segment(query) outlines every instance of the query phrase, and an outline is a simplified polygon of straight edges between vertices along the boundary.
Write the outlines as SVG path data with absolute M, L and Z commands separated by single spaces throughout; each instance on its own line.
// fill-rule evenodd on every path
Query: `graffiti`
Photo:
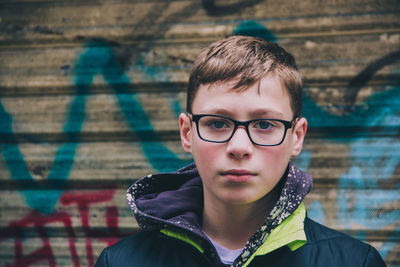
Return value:
M 78 95 L 72 105 L 66 122 L 62 130 L 68 135 L 68 141 L 58 149 L 52 168 L 47 178 L 47 182 L 55 184 L 60 188 L 64 187 L 64 183 L 68 178 L 69 174 L 72 167 L 76 149 L 78 144 L 76 141 L 78 136 L 73 133 L 81 129 L 84 117 L 85 101 L 85 96 Z M 21 181 L 28 181 L 35 183 L 31 174 L 29 171 L 23 156 L 17 144 L 12 135 L 9 135 L 9 143 L 0 143 L 0 147 L 6 164 L 11 173 L 12 178 Z M 62 193 L 61 189 L 45 190 L 22 190 L 22 193 L 26 200 L 26 203 L 31 207 L 44 213 L 49 213 L 57 202 Z M 12 117 L 5 110 L 0 101 L 0 121 L 2 122 L 3 132 L 12 133 Z
M 6 266 L 29 266 L 39 261 L 47 261 L 50 266 L 56 266 L 56 260 L 53 254 L 52 248 L 49 240 L 49 236 L 46 231 L 45 226 L 48 224 L 57 222 L 62 223 L 68 234 L 69 248 L 71 253 L 71 257 L 74 263 L 78 262 L 77 252 L 74 241 L 74 233 L 73 233 L 71 220 L 68 214 L 59 212 L 55 213 L 50 216 L 42 216 L 38 211 L 34 211 L 21 220 L 10 223 L 9 229 L 5 229 L 5 231 L 10 231 L 14 233 L 13 237 L 15 239 L 14 243 L 15 263 Z M 23 231 L 30 226 L 34 227 L 40 236 L 43 243 L 41 247 L 28 255 L 24 255 L 23 248 Z
M 303 115 L 307 118 L 310 127 L 329 137 L 331 142 L 342 142 L 348 144 L 350 149 L 349 159 L 350 165 L 348 173 L 344 173 L 339 177 L 337 201 L 337 222 L 350 230 L 352 225 L 358 225 L 363 227 L 367 230 L 383 229 L 392 225 L 399 225 L 400 211 L 391 209 L 385 212 L 385 206 L 398 202 L 400 199 L 399 195 L 400 183 L 391 180 L 396 170 L 400 165 L 400 154 L 394 151 L 400 151 L 399 133 L 400 109 L 400 81 L 394 76 L 393 85 L 388 85 L 387 90 L 374 94 L 366 101 L 360 105 L 355 104 L 358 93 L 373 77 L 379 70 L 400 61 L 400 51 L 394 51 L 374 61 L 365 68 L 349 82 L 344 99 L 350 104 L 344 108 L 345 114 L 340 116 L 330 113 L 317 105 L 307 94 L 303 94 Z M 261 25 L 252 21 L 245 21 L 235 29 L 234 34 L 239 35 L 248 35 L 267 39 L 276 43 L 276 37 Z M 322 202 L 315 201 L 310 204 L 308 212 L 310 217 L 324 224 L 325 216 Z M 379 249 L 381 255 L 385 258 L 396 245 L 393 238 L 400 235 L 400 227 L 397 227 Z M 313 159 L 311 151 L 305 149 L 296 161 L 300 168 L 307 170 Z M 363 230 L 357 234 L 358 238 L 365 240 L 367 236 Z M 368 155 L 373 151 L 373 157 L 366 157 L 361 155 Z M 349 192 L 349 188 L 354 189 Z
M 257 22 L 249 20 L 248 21 L 244 21 L 234 29 L 233 35 L 243 35 L 257 37 L 266 39 L 272 42 L 277 42 L 277 39 L 274 34 L 273 34 L 266 28 L 262 25 Z
M 124 88 L 132 83 L 122 70 L 115 57 L 109 44 L 105 43 L 89 43 L 87 49 L 80 57 L 77 63 L 77 71 L 75 80 L 76 90 L 76 98 L 71 104 L 67 118 L 62 131 L 67 135 L 67 141 L 57 151 L 53 165 L 47 180 L 49 182 L 56 182 L 59 188 L 63 188 L 73 164 L 76 150 L 79 143 L 79 137 L 85 117 L 85 108 L 88 92 L 95 76 L 101 74 L 109 85 L 114 89 L 119 104 L 129 127 L 139 139 L 143 151 L 153 168 L 162 171 L 174 170 L 189 163 L 181 160 L 161 142 L 155 132 L 148 116 L 143 109 L 135 94 L 124 94 Z M 16 142 L 12 140 L 12 134 L 10 143 L 1 143 L 1 150 L 7 166 L 11 172 L 13 179 L 25 180 L 34 182 Z M 46 190 L 46 195 L 40 190 L 23 190 L 22 192 L 29 206 L 44 213 L 50 213 L 64 190 Z M 4 128 L 3 132 L 12 133 L 12 118 L 0 103 L 0 119 Z M 133 117 L 132 110 L 135 112 Z
M 33 212 L 17 222 L 11 222 L 9 228 L 2 229 L 0 241 L 4 242 L 8 240 L 2 237 L 7 237 L 11 229 L 11 237 L 15 237 L 14 255 L 16 260 L 11 266 L 29 266 L 44 259 L 51 266 L 56 266 L 56 261 L 48 235 L 45 230 L 46 223 L 59 222 L 63 224 L 67 232 L 70 243 L 70 253 L 73 266 L 80 266 L 80 262 L 77 256 L 73 231 L 71 227 L 71 219 L 68 214 L 54 211 L 56 205 L 76 205 L 80 211 L 81 221 L 87 240 L 85 249 L 88 266 L 92 266 L 94 261 L 91 234 L 106 238 L 105 242 L 108 246 L 121 237 L 118 231 L 118 211 L 116 207 L 108 207 L 105 218 L 110 233 L 97 233 L 89 228 L 87 210 L 91 197 L 69 196 L 70 191 L 66 192 L 66 182 L 69 176 L 80 140 L 80 134 L 85 118 L 86 103 L 92 82 L 96 75 L 102 75 L 114 91 L 129 127 L 138 138 L 143 152 L 149 160 L 154 169 L 162 171 L 174 170 L 188 162 L 181 160 L 163 144 L 155 133 L 149 118 L 141 106 L 136 94 L 129 94 L 124 90 L 132 84 L 129 78 L 125 75 L 124 70 L 134 59 L 140 49 L 129 50 L 119 54 L 111 49 L 117 44 L 98 39 L 88 44 L 84 52 L 80 55 L 76 65 L 76 74 L 74 82 L 76 90 L 76 96 L 70 106 L 62 131 L 67 137 L 65 143 L 57 150 L 51 170 L 47 178 L 39 183 L 34 180 L 20 150 L 12 129 L 12 116 L 5 109 L 0 101 L 0 126 L 1 137 L 0 148 L 6 166 L 9 170 L 12 179 L 25 184 L 30 184 L 33 190 L 25 189 L 19 191 L 25 199 L 27 205 L 32 208 Z M 191 5 L 165 17 L 165 23 L 155 24 L 142 20 L 136 27 L 141 28 L 153 25 L 149 31 L 156 36 L 161 36 L 169 29 L 164 25 L 170 25 L 180 17 L 195 13 L 197 9 Z M 34 225 L 43 243 L 42 247 L 27 255 L 23 254 L 23 233 L 30 225 Z M 160 17 L 165 8 L 155 8 L 146 16 L 150 18 Z M 180 108 L 179 104 L 174 102 L 176 113 Z M 100 201 L 103 191 L 94 197 Z M 62 66 L 63 70 L 69 69 L 69 66 Z M 50 190 L 39 190 L 43 188 L 55 188 Z M 145 65 L 144 70 L 151 71 Z M 168 6 L 169 2 L 163 5 Z
M 355 77 L 349 82 L 348 86 L 349 90 L 346 90 L 346 95 L 343 97 L 351 103 L 354 103 L 356 98 L 357 94 L 361 88 L 367 84 L 371 79 L 375 73 L 386 66 L 391 65 L 399 61 L 400 61 L 400 51 L 396 51 L 386 55 L 381 58 L 370 64 L 364 69 Z M 396 85 L 400 81 L 395 81 Z
M 248 8 L 260 3 L 260 0 L 247 0 L 227 5 L 216 5 L 215 0 L 202 0 L 202 5 L 203 7 L 206 11 L 208 15 L 213 16 L 217 16 L 230 15 L 246 8 Z
M 107 83 L 113 88 L 124 117 L 131 130 L 139 139 L 143 152 L 154 169 L 164 171 L 175 170 L 188 162 L 181 160 L 162 143 L 155 132 L 150 120 L 148 116 L 144 110 L 135 93 L 125 94 L 124 86 L 128 86 L 132 83 L 121 68 L 117 61 L 111 48 L 107 43 L 90 43 L 88 48 L 80 57 L 78 62 L 76 84 L 80 91 L 87 91 L 95 75 L 102 74 Z
M 391 180 L 396 170 L 400 165 L 400 144 L 398 136 L 400 129 L 399 125 L 400 103 L 400 89 L 398 80 L 394 86 L 388 86 L 388 90 L 372 95 L 366 102 L 358 106 L 353 104 L 346 115 L 339 116 L 328 113 L 314 103 L 305 95 L 304 100 L 304 115 L 308 118 L 310 125 L 315 126 L 332 133 L 342 138 L 331 138 L 332 142 L 343 142 L 349 144 L 349 171 L 340 175 L 338 185 L 337 205 L 338 209 L 337 213 L 338 223 L 348 229 L 353 225 L 360 225 L 366 230 L 375 230 L 399 224 L 400 211 L 395 209 L 385 209 L 386 206 L 399 201 L 398 191 L 400 184 Z M 379 59 L 369 65 L 349 83 L 346 98 L 354 103 L 359 89 L 367 83 L 378 70 L 400 60 L 400 52 L 394 52 Z M 326 220 L 321 202 L 312 202 L 310 208 L 310 215 L 322 223 Z M 390 236 L 384 243 L 379 250 L 382 256 L 386 257 L 396 245 Z M 362 231 L 356 235 L 361 239 L 366 239 L 366 233 Z M 399 228 L 395 228 L 391 236 L 399 236 Z M 341 126 L 337 130 L 337 125 Z M 377 189 L 385 189 L 381 191 Z
M 89 222 L 89 210 L 91 204 L 102 202 L 107 202 L 111 201 L 114 195 L 114 191 L 101 191 L 97 192 L 88 194 L 84 193 L 75 193 L 69 192 L 63 195 L 60 202 L 66 206 L 75 204 L 78 208 L 81 219 L 81 225 L 85 234 L 86 238 L 86 243 L 85 250 L 86 248 L 87 261 L 89 266 L 94 266 L 94 261 L 92 245 L 90 237 L 98 236 L 108 245 L 115 243 L 121 235 L 118 230 L 118 211 L 116 207 L 112 206 L 107 208 L 105 216 L 106 224 L 110 232 L 106 233 L 91 230 Z
M 100 241 L 106 245 L 111 245 L 124 235 L 118 231 L 118 209 L 112 205 L 108 205 L 103 216 L 107 230 L 100 230 L 90 225 L 89 212 L 93 205 L 109 203 L 114 198 L 114 190 L 91 192 L 73 191 L 67 190 L 66 181 L 68 180 L 81 139 L 81 134 L 86 115 L 86 106 L 94 78 L 99 75 L 103 77 L 116 99 L 125 121 L 133 135 L 138 139 L 140 148 L 150 164 L 155 170 L 162 171 L 174 170 L 188 163 L 173 152 L 161 141 L 154 128 L 135 91 L 134 82 L 124 73 L 131 62 L 143 70 L 145 77 L 152 79 L 156 74 L 158 79 L 169 80 L 163 71 L 147 66 L 134 49 L 118 54 L 113 48 L 117 45 L 103 40 L 88 42 L 82 53 L 78 57 L 74 82 L 76 91 L 75 96 L 69 107 L 62 130 L 66 137 L 66 142 L 57 149 L 49 175 L 41 185 L 45 184 L 51 189 L 41 190 L 30 171 L 14 137 L 12 127 L 13 119 L 0 102 L 0 125 L 2 135 L 7 142 L 0 142 L 0 147 L 4 161 L 11 174 L 12 179 L 21 182 L 31 182 L 33 189 L 25 189 L 20 191 L 32 211 L 20 220 L 10 222 L 7 228 L 1 230 L 1 242 L 13 239 L 15 261 L 7 266 L 30 266 L 38 262 L 47 262 L 49 266 L 58 266 L 48 230 L 48 226 L 55 223 L 66 231 L 71 266 L 83 266 L 76 245 L 77 236 L 74 229 L 81 226 L 85 241 L 84 249 L 87 266 L 93 266 L 95 261 L 93 242 Z M 303 96 L 304 116 L 308 118 L 311 128 L 327 136 L 329 141 L 346 143 L 349 147 L 349 170 L 338 178 L 337 213 L 338 223 L 350 228 L 351 224 L 361 225 L 367 230 L 376 229 L 399 224 L 400 211 L 396 210 L 385 211 L 385 205 L 399 201 L 398 191 L 400 183 L 391 181 L 400 163 L 400 155 L 392 151 L 400 151 L 399 132 L 400 93 L 397 81 L 387 86 L 387 90 L 373 95 L 359 106 L 354 104 L 358 93 L 380 69 L 398 62 L 400 58 L 400 52 L 396 51 L 378 59 L 363 70 L 349 82 L 344 99 L 350 104 L 345 110 L 345 115 L 335 115 L 323 109 L 308 96 Z M 258 22 L 249 20 L 241 23 L 234 31 L 233 35 L 249 35 L 264 38 L 274 42 L 278 41 L 276 36 Z M 244 1 L 223 7 L 216 5 L 214 0 L 203 0 L 202 5 L 210 16 L 229 14 L 256 4 L 260 1 Z M 34 251 L 25 252 L 24 243 L 28 231 L 34 231 L 43 244 Z M 309 216 L 323 223 L 326 219 L 322 202 L 316 201 L 310 204 Z M 393 232 L 393 237 L 386 239 L 380 248 L 380 252 L 385 258 L 395 246 L 395 239 L 400 233 L 398 226 Z M 307 170 L 314 159 L 311 151 L 305 150 L 296 162 L 301 168 Z M 63 208 L 70 207 L 78 210 L 80 220 L 79 225 L 73 225 L 72 215 L 67 212 L 55 211 L 56 206 Z M 190 6 L 167 17 L 165 21 L 174 20 L 181 14 L 192 14 L 196 9 Z M 171 101 L 171 108 L 176 116 L 183 110 L 178 101 Z M 156 24 L 151 30 L 156 36 L 167 30 Z M 368 224 L 381 208 L 380 219 Z M 161 8 L 152 11 L 151 17 L 155 17 L 162 12 Z M 374 157 L 359 157 L 374 150 Z M 358 237 L 365 239 L 366 233 L 362 231 Z M 349 194 L 348 188 L 355 188 L 354 192 Z M 385 138 L 373 138 L 384 134 Z M 370 190 L 384 188 L 384 191 Z M 342 126 L 339 130 L 336 125 Z
M 80 225 L 73 225 L 71 215 L 66 212 L 55 212 L 44 215 L 37 211 L 33 211 L 29 214 L 20 220 L 10 222 L 8 228 L 2 230 L 2 239 L 6 239 L 10 238 L 14 239 L 14 246 L 15 262 L 5 265 L 8 267 L 21 267 L 30 266 L 37 263 L 47 262 L 50 267 L 58 266 L 51 242 L 51 238 L 46 228 L 51 228 L 52 225 L 62 225 L 60 229 L 64 229 L 68 240 L 69 257 L 71 261 L 70 265 L 76 267 L 82 266 L 78 254 L 78 250 L 76 246 L 77 236 L 74 231 L 74 228 L 82 227 L 85 239 L 85 248 L 87 264 L 83 264 L 89 266 L 94 266 L 94 257 L 92 243 L 102 241 L 107 246 L 113 244 L 121 237 L 127 233 L 121 234 L 118 229 L 118 211 L 116 207 L 112 205 L 107 207 L 104 215 L 106 228 L 107 231 L 92 229 L 89 220 L 89 212 L 92 205 L 100 203 L 107 203 L 111 201 L 114 196 L 114 190 L 104 190 L 106 191 L 88 192 L 84 193 L 70 191 L 63 194 L 60 200 L 61 206 L 77 206 L 80 217 Z M 34 231 L 34 236 L 39 236 L 43 245 L 27 255 L 24 252 L 24 241 L 27 237 L 29 231 Z

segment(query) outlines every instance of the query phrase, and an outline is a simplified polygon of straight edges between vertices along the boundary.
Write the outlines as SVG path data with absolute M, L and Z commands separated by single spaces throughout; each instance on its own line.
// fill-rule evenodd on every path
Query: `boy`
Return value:
M 371 246 L 318 224 L 308 218 L 302 201 L 311 188 L 312 180 L 310 176 L 296 168 L 291 162 L 301 151 L 307 128 L 307 120 L 301 117 L 302 82 L 293 57 L 282 48 L 265 40 L 251 37 L 235 36 L 214 43 L 201 53 L 195 62 L 189 81 L 187 99 L 187 113 L 179 115 L 181 142 L 185 151 L 193 155 L 194 163 L 174 173 L 150 175 L 141 179 L 129 188 L 127 195 L 129 204 L 134 212 L 142 231 L 126 238 L 103 251 L 96 266 L 325 266 L 386 266 L 377 251 Z

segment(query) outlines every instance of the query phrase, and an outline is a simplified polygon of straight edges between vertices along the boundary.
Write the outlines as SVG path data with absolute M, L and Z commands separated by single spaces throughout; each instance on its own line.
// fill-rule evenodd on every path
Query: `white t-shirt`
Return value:
M 220 245 L 212 239 L 207 235 L 207 236 L 213 245 L 216 249 L 219 256 L 224 264 L 228 264 L 231 265 L 234 261 L 241 253 L 243 249 L 244 248 L 232 250 Z

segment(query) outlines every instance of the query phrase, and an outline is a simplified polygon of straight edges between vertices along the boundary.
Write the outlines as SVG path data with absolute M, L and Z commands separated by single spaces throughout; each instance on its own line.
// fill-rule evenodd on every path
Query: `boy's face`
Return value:
M 181 140 L 184 150 L 192 154 L 203 182 L 205 199 L 216 200 L 231 204 L 249 204 L 261 199 L 273 189 L 284 173 L 291 157 L 297 156 L 301 150 L 308 122 L 303 118 L 299 119 L 293 129 L 288 129 L 284 140 L 279 146 L 259 146 L 252 143 L 249 138 L 244 127 L 240 126 L 230 140 L 224 143 L 215 143 L 204 141 L 198 136 L 195 123 L 190 121 L 189 117 L 185 114 L 181 114 L 180 121 Z M 206 85 L 201 85 L 198 89 L 192 105 L 192 114 L 210 114 L 226 116 L 241 121 L 263 118 L 271 118 L 292 121 L 293 115 L 288 94 L 284 91 L 278 78 L 271 74 L 261 79 L 259 88 L 257 83 L 243 91 L 231 90 L 233 84 L 229 83 Z

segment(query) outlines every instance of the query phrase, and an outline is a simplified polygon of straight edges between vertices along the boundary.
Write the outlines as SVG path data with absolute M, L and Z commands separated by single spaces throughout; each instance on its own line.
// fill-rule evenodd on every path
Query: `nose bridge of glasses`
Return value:
M 236 136 L 239 129 L 239 128 L 243 131 L 245 132 L 243 133 L 241 133 L 246 135 L 250 142 L 252 142 L 248 128 L 249 122 L 246 121 L 246 122 L 235 121 L 235 126 L 234 128 L 230 139 L 234 138 L 235 134 Z
M 232 120 L 234 123 L 236 130 L 239 127 L 241 127 L 245 129 L 246 131 L 248 127 L 251 122 L 252 121 L 240 121 Z

